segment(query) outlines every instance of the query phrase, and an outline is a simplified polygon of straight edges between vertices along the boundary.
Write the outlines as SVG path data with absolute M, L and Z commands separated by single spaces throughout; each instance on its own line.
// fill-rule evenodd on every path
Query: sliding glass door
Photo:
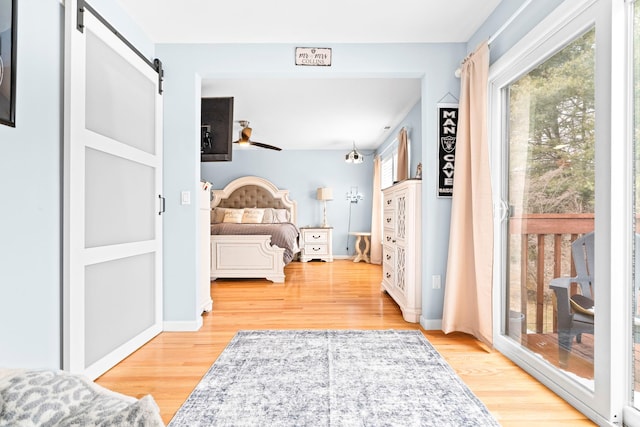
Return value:
M 626 32 L 620 21 L 627 13 L 627 6 L 623 0 L 582 0 L 563 3 L 515 46 L 492 65 L 490 71 L 492 177 L 496 210 L 494 282 L 494 343 L 495 347 L 599 424 L 620 422 L 629 384 L 630 356 L 620 349 L 631 348 L 628 334 L 630 305 L 632 246 L 631 229 L 632 215 L 629 149 L 626 127 Z
M 581 236 L 594 231 L 595 197 L 595 100 L 594 85 L 595 63 L 595 28 L 589 28 L 553 55 L 504 88 L 508 130 L 508 220 L 506 302 L 505 311 L 508 315 L 506 334 L 524 349 L 539 356 L 553 366 L 571 373 L 591 389 L 594 372 L 594 329 L 593 290 L 588 278 L 580 283 L 558 278 L 565 276 L 575 277 L 577 258 L 572 260 L 572 247 Z M 580 300 L 585 311 L 578 326 L 571 315 L 571 305 Z

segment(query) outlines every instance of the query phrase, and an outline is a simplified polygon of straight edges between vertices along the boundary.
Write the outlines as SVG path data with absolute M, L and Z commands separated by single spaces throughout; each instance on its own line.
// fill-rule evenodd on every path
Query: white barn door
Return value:
M 67 0 L 66 6 L 64 194 L 63 369 L 97 378 L 161 331 L 162 319 L 162 204 L 162 105 L 157 72 L 121 40 L 83 5 L 84 13 L 78 13 L 75 0 Z

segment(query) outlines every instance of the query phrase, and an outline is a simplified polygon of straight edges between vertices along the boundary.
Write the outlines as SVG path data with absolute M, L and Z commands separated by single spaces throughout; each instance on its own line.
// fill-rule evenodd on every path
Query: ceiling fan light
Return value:
M 239 123 L 242 128 L 240 131 L 239 139 L 237 141 L 233 141 L 233 143 L 238 145 L 243 148 L 251 146 L 269 149 L 277 151 L 282 151 L 282 149 L 278 147 L 271 145 L 251 140 L 252 129 L 248 126 L 249 122 L 245 120 L 240 120 Z

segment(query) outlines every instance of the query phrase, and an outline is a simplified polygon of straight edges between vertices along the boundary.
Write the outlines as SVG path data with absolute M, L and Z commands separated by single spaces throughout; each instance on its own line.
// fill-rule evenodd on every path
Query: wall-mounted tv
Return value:
M 232 155 L 233 108 L 233 97 L 227 97 L 223 98 L 201 98 L 201 162 L 226 161 L 232 161 Z

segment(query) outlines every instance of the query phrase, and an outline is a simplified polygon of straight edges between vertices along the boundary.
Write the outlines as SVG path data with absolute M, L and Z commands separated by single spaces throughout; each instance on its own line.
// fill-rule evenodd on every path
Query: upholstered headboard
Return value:
M 223 190 L 212 190 L 213 199 L 212 197 L 211 208 L 219 207 L 226 208 L 266 208 L 285 209 L 290 212 L 291 223 L 297 224 L 297 206 L 296 202 L 289 199 L 289 194 L 288 190 L 280 190 L 272 183 L 266 179 L 254 176 L 247 176 L 235 180 L 229 183 Z

